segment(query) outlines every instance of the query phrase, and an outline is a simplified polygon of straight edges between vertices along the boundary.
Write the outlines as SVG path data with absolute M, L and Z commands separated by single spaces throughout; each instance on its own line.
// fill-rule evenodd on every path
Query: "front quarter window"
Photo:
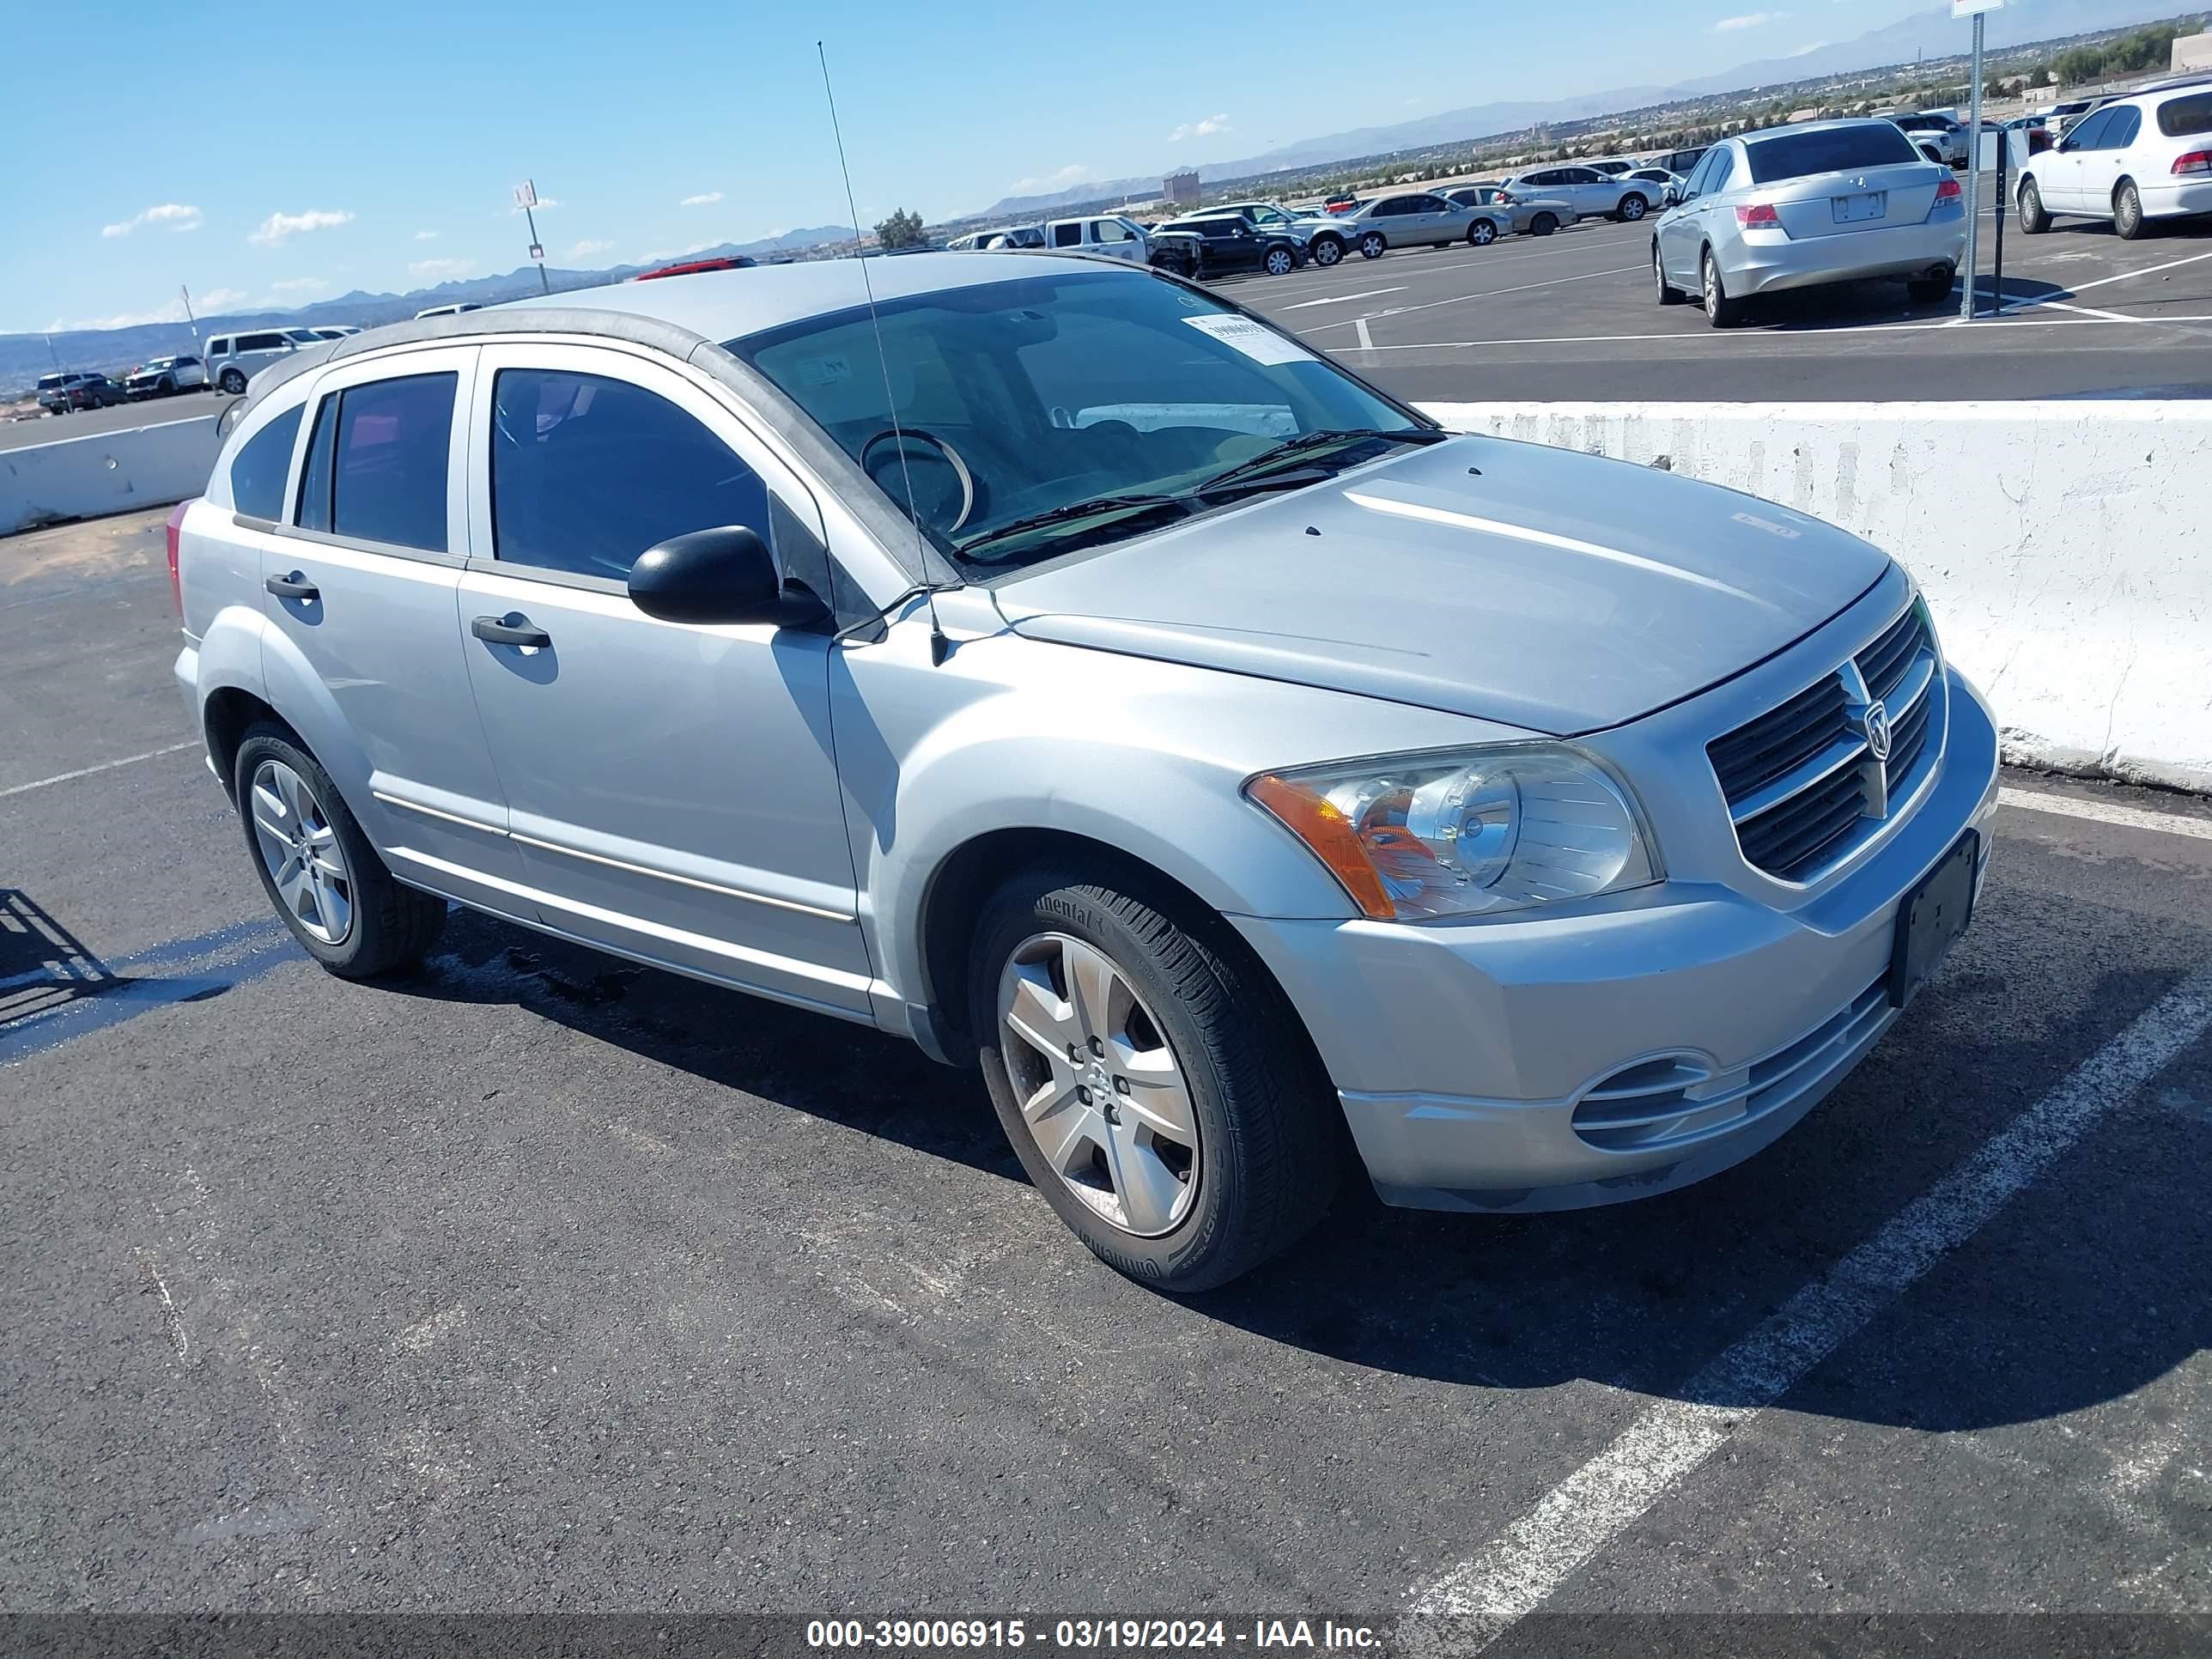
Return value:
M 1156 505 L 1184 500 L 1206 480 L 1294 439 L 1321 433 L 1427 433 L 1422 424 L 1292 339 L 1186 288 L 1144 275 L 1076 270 L 927 293 L 878 306 L 879 337 L 866 307 L 835 313 L 729 342 L 726 348 L 772 380 L 856 461 L 898 510 L 910 514 L 955 562 L 977 571 L 1002 568 L 1030 548 L 1005 536 L 1009 526 L 1096 501 Z

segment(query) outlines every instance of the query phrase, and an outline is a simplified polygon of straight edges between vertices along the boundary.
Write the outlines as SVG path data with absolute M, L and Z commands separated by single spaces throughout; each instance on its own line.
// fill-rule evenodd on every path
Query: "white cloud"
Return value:
M 438 231 L 427 229 L 416 231 L 413 240 L 419 242 L 434 240 L 439 235 Z
M 713 204 L 723 201 L 723 194 L 720 190 L 687 196 L 680 200 L 679 206 L 690 207 Z
M 1761 27 L 1787 17 L 1791 14 L 1785 11 L 1762 11 L 1723 18 L 1711 26 L 1711 31 L 1717 33 L 1730 33 Z
M 352 212 L 310 209 L 299 214 L 273 213 L 246 239 L 255 246 L 280 246 L 294 234 L 344 225 L 356 217 Z
M 605 252 L 614 247 L 615 244 L 611 240 L 596 240 L 587 239 L 577 242 L 569 248 L 566 257 L 571 258 L 583 258 Z
M 1168 143 L 1178 143 L 1188 138 L 1210 137 L 1233 130 L 1229 116 L 1224 113 L 1218 113 L 1196 121 L 1178 125 L 1169 136 Z
M 466 275 L 473 270 L 474 261 L 453 257 L 450 258 L 431 258 L 410 263 L 407 268 L 410 275 L 419 279 L 448 279 Z
M 199 307 L 203 312 L 211 313 L 225 307 L 237 305 L 248 298 L 246 291 L 218 287 L 201 295 L 199 299 Z
M 1048 175 L 1025 178 L 1014 181 L 1008 188 L 1008 194 L 1017 194 L 1055 191 L 1091 177 L 1091 169 L 1085 164 L 1069 164 Z
M 140 226 L 156 226 L 177 232 L 198 230 L 204 222 L 202 210 L 198 206 L 175 204 L 165 204 L 148 208 L 129 220 L 104 226 L 100 234 L 105 239 L 127 235 Z
M 565 204 L 561 199 L 550 198 L 538 198 L 534 205 L 534 211 L 541 212 L 561 208 Z M 526 212 L 525 209 L 518 205 L 507 210 L 509 214 L 519 215 Z
M 186 319 L 183 301 L 179 297 L 154 310 L 93 318 L 58 319 L 47 324 L 41 332 L 52 333 L 70 331 L 109 330 L 168 323 L 182 323 Z
M 331 285 L 327 279 L 312 276 L 304 276 L 275 282 L 270 284 L 272 293 L 283 294 L 309 293 L 326 289 Z
M 1783 55 L 1786 58 L 1800 58 L 1821 50 L 1832 43 L 1823 39 L 1807 45 Z

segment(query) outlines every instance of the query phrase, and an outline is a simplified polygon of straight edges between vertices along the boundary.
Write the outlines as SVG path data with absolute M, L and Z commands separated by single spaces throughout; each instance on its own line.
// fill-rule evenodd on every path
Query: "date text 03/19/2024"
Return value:
M 1327 1620 L 1258 1619 L 1240 1626 L 1218 1619 L 1028 1619 L 1015 1617 L 987 1619 L 816 1620 L 807 1623 L 805 1639 L 811 1649 L 888 1650 L 1042 1647 L 1074 1651 L 1242 1648 L 1264 1650 L 1356 1650 L 1376 1647 L 1380 1638 L 1372 1626 Z

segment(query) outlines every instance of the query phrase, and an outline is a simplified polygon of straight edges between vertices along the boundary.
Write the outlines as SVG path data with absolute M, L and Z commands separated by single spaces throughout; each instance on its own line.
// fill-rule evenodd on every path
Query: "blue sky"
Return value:
M 23 69 L 0 179 L 0 333 L 169 319 L 186 283 L 200 311 L 307 302 L 353 290 L 398 291 L 520 265 L 528 237 L 510 192 L 526 176 L 547 202 L 538 225 L 553 263 L 589 267 L 846 218 L 813 48 L 827 42 L 863 222 L 906 204 L 933 218 L 981 208 L 1005 193 L 1253 155 L 1278 143 L 1477 103 L 1681 78 L 1862 33 L 1917 9 L 1913 0 L 1780 0 L 1651 7 L 1637 0 L 1581 0 L 1570 36 L 1546 8 L 1404 0 L 1377 15 L 1338 0 L 1122 0 L 1114 6 L 823 0 L 807 5 L 544 0 L 529 7 L 389 0 L 368 6 L 16 0 L 7 27 L 11 60 Z M 66 84 L 77 95 L 66 122 L 37 119 L 40 88 Z M 1313 90 L 1365 84 L 1374 94 L 1325 110 Z

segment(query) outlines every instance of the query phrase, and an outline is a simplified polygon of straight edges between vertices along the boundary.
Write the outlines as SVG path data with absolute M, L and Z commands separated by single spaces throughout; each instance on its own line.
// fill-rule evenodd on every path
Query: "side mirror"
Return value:
M 828 607 L 805 586 L 781 581 L 769 549 L 755 530 L 728 525 L 672 538 L 647 550 L 633 565 L 628 580 L 629 594 L 641 611 L 659 620 L 703 624 L 770 623 L 781 627 L 807 627 L 828 617 Z
M 1680 204 L 1682 198 L 1680 188 L 1670 184 L 1662 189 L 1662 206 L 1670 207 Z

